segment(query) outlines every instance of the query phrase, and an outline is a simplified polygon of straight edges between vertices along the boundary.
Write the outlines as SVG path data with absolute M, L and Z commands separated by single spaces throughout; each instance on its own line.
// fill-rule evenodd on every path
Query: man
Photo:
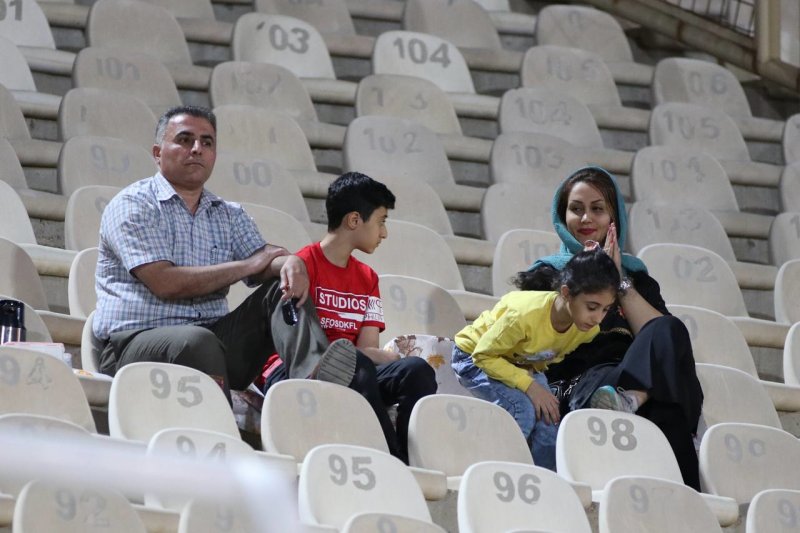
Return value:
M 225 201 L 203 188 L 211 174 L 216 159 L 216 118 L 210 110 L 191 105 L 169 109 L 158 121 L 153 154 L 160 172 L 124 188 L 106 207 L 101 222 L 98 264 L 96 274 L 97 307 L 93 322 L 93 333 L 104 345 L 100 358 L 100 371 L 112 375 L 125 364 L 140 361 L 162 361 L 199 369 L 217 380 L 230 400 L 230 389 L 244 389 L 250 384 L 272 352 L 280 353 L 290 377 L 315 377 L 348 386 L 355 372 L 356 352 L 351 342 L 329 343 L 314 314 L 311 302 L 307 301 L 309 282 L 304 262 L 279 246 L 267 244 L 240 205 Z M 240 280 L 259 288 L 234 311 L 228 312 L 225 296 L 230 285 Z M 283 320 L 280 304 L 295 298 L 299 307 L 313 312 L 298 312 L 299 321 L 294 326 Z

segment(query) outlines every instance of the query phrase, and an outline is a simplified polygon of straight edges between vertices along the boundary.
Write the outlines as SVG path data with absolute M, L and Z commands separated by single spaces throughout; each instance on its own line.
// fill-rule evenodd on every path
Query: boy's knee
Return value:
M 409 384 L 423 395 L 436 393 L 437 387 L 436 376 L 434 368 L 424 359 L 419 357 L 407 357 L 404 361 L 406 375 L 403 381 Z

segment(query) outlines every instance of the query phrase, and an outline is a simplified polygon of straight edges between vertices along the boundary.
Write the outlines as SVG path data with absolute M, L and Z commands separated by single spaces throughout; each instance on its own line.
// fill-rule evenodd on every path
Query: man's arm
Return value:
M 389 363 L 397 360 L 401 357 L 399 354 L 385 350 L 379 348 L 379 328 L 374 326 L 364 326 L 360 329 L 356 344 L 357 348 L 370 358 L 376 365 Z

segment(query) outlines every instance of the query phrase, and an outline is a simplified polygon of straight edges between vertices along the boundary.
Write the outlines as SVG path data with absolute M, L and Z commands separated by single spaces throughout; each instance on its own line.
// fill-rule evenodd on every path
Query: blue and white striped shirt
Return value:
M 125 188 L 112 199 L 104 211 L 101 222 L 99 252 L 96 274 L 97 307 L 93 322 L 93 330 L 96 337 L 105 341 L 113 332 L 176 325 L 213 323 L 228 312 L 226 288 L 201 297 L 177 300 L 162 300 L 155 295 L 130 272 L 138 266 L 158 261 L 168 261 L 177 266 L 206 266 L 247 258 L 266 244 L 252 219 L 239 204 L 225 201 L 205 189 L 202 193 L 197 211 L 192 215 L 181 198 L 163 176 L 159 174 L 139 181 Z

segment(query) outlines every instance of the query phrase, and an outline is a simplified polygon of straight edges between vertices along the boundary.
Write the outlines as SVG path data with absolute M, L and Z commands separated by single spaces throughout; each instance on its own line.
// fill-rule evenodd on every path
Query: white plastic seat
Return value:
M 420 489 L 411 473 L 403 463 L 386 453 L 374 449 L 340 444 L 331 444 L 314 447 L 307 455 L 300 472 L 299 485 L 299 510 L 301 521 L 311 524 L 326 525 L 341 528 L 353 514 L 366 511 L 391 513 L 430 522 L 431 516 Z
M 23 248 L 7 239 L 0 237 L 0 293 L 24 301 L 37 310 L 45 310 L 49 308 L 43 285 L 33 261 Z M 5 185 L 0 182 L 0 186 Z
M 796 526 L 798 519 L 796 510 L 800 504 L 800 490 L 776 489 L 766 489 L 756 494 L 749 505 L 746 518 L 746 532 L 751 533 L 769 533 Z
M 789 330 L 786 340 L 783 357 L 783 376 L 787 384 L 800 385 L 800 327 L 796 322 Z
M 37 342 L 52 343 L 53 339 L 44 321 L 40 315 L 30 304 L 23 302 L 25 307 L 25 322 L 27 333 L 26 338 L 27 342 Z M 0 293 L 0 299 L 17 299 L 5 294 Z
M 800 212 L 800 161 L 789 163 L 788 162 L 782 173 L 779 188 L 781 203 L 781 211 Z
M 788 118 L 785 123 L 782 143 L 783 147 L 784 161 L 786 165 L 793 163 L 800 162 L 800 112 Z
M 302 223 L 291 215 L 278 209 L 258 204 L 242 203 L 242 207 L 254 220 L 259 231 L 272 242 L 283 247 L 292 252 L 295 252 L 313 242 Z
M 96 304 L 95 281 L 95 274 L 98 256 L 98 248 L 94 247 L 85 249 L 77 253 L 70 269 L 68 284 L 68 298 L 70 314 L 85 318 L 95 309 Z
M 415 533 L 445 533 L 444 529 L 433 523 L 418 519 L 389 513 L 382 513 L 369 512 L 354 514 L 344 525 L 341 529 L 342 533 L 372 533 L 376 531 L 412 531 Z
M 4 58 L 0 72 L 0 136 L 10 141 L 19 160 L 25 165 L 52 166 L 56 164 L 61 146 L 60 142 L 32 139 L 22 109 L 24 102 L 18 103 L 17 98 L 21 98 L 25 91 L 12 90 L 14 85 L 4 78 L 8 75 L 15 76 L 13 67 L 7 64 L 12 51 L 17 53 L 15 45 L 0 36 L 0 57 Z M 55 117 L 61 98 L 54 96 L 53 107 Z M 19 58 L 20 62 L 25 66 L 24 58 Z M 8 182 L 9 178 L 7 174 L 3 179 Z M 36 196 L 43 196 L 43 192 L 38 192 Z M 6 144 L 1 139 L 0 144 Z
M 398 353 L 406 357 L 420 357 L 426 360 L 434 370 L 437 384 L 437 393 L 470 396 L 469 391 L 459 384 L 457 378 L 450 365 L 452 357 L 454 342 L 451 338 L 436 335 L 420 334 L 405 334 L 393 338 L 384 345 L 383 349 Z
M 779 270 L 775 285 L 774 299 L 775 317 L 777 322 L 790 325 L 800 321 L 800 306 L 797 299 L 800 295 L 800 259 L 793 259 L 784 263 Z
M 552 189 L 538 184 L 502 183 L 497 183 L 488 187 L 484 196 L 481 211 L 481 222 L 483 237 L 490 241 L 498 242 L 502 235 L 511 229 L 530 229 L 544 231 L 552 231 L 552 224 L 550 216 Z
M 297 18 L 306 22 L 312 26 L 323 35 L 330 35 L 353 36 L 357 34 L 350 13 L 344 0 L 320 0 L 312 2 L 295 2 L 291 0 L 254 0 L 254 10 L 261 13 L 274 14 Z
M 383 304 L 386 329 L 380 334 L 384 342 L 398 336 L 412 333 L 434 335 L 451 338 L 466 325 L 463 312 L 455 298 L 445 289 L 433 282 L 416 277 L 383 273 L 380 277 L 380 287 Z
M 575 147 L 561 138 L 542 133 L 518 132 L 506 132 L 497 136 L 493 144 L 490 159 L 490 174 L 493 183 L 529 183 L 533 182 L 555 190 L 564 177 L 576 169 L 586 165 L 586 159 L 582 150 Z
M 114 437 L 147 442 L 161 429 L 180 427 L 217 431 L 236 438 L 241 438 L 230 406 L 221 388 L 210 376 L 192 368 L 167 363 L 139 362 L 126 365 L 117 372 L 111 387 L 108 410 L 109 434 Z
M 547 134 L 560 138 L 578 147 L 603 149 L 603 142 L 594 119 L 586 105 L 568 95 L 540 88 L 520 88 L 506 91 L 501 98 L 498 120 L 500 132 L 527 132 Z
M 781 422 L 768 394 L 755 378 L 743 371 L 730 367 L 704 363 L 697 363 L 696 372 L 704 393 L 702 412 L 702 420 L 707 428 L 723 422 L 749 423 L 781 428 Z
M 69 196 L 80 187 L 94 185 L 112 186 L 121 188 L 141 179 L 154 175 L 158 170 L 150 151 L 119 138 L 96 136 L 77 136 L 69 139 L 64 143 L 59 159 L 58 170 L 59 187 L 63 195 Z
M 701 495 L 683 483 L 642 476 L 626 476 L 613 479 L 605 486 L 604 494 L 599 513 L 599 532 L 608 533 L 619 531 L 647 531 L 653 533 L 664 533 L 680 531 L 722 532 L 717 519 Z
M 800 212 L 784 212 L 778 214 L 775 218 L 770 229 L 769 242 L 769 246 L 771 262 L 779 267 L 790 260 L 796 259 L 800 259 Z
M 241 503 L 237 505 L 222 504 L 218 502 L 213 503 L 196 500 L 192 500 L 184 506 L 181 512 L 177 532 L 182 533 L 248 533 L 256 530 L 250 515 Z
M 69 250 L 81 250 L 98 246 L 100 225 L 102 213 L 109 202 L 121 189 L 117 187 L 98 185 L 89 185 L 77 189 L 71 194 L 67 203 L 64 228 L 65 248 Z
M 87 317 L 82 333 L 81 344 L 81 366 L 83 370 L 94 373 L 98 373 L 100 353 L 102 349 L 101 342 L 93 335 L 92 325 L 94 310 Z
M 699 457 L 701 482 L 706 492 L 735 499 L 740 504 L 745 504 L 751 501 L 756 494 L 765 489 L 800 489 L 800 443 L 796 437 L 780 429 L 754 424 L 732 423 L 720 423 L 709 428 L 700 444 Z
M 512 229 L 503 233 L 497 243 L 492 268 L 492 294 L 499 297 L 516 288 L 510 282 L 518 272 L 526 270 L 539 258 L 557 253 L 561 246 L 561 241 L 555 233 L 549 231 L 526 229 Z
M 40 6 L 35 1 L 29 4 L 20 2 L 7 6 L 5 15 L 0 22 L 0 34 L 9 39 L 18 46 L 45 48 L 56 50 L 55 42 L 48 22 Z
M 96 427 L 85 396 L 78 379 L 64 362 L 42 352 L 16 347 L 0 347 L 0 361 L 2 365 L 4 377 L 0 382 L 0 414 L 21 413 L 45 415 L 69 421 L 92 433 L 96 433 Z
M 33 76 L 25 58 L 14 42 L 0 34 L 0 51 L 3 55 L 2 66 L 0 77 L 0 83 L 7 89 L 16 93 L 20 91 L 35 93 L 37 90 Z
M 498 51 L 502 49 L 502 44 L 497 30 L 487 12 L 480 6 L 471 0 L 407 0 L 403 18 L 403 26 L 405 30 L 419 32 L 437 36 L 444 39 L 461 48 L 485 49 Z
M 536 466 L 509 462 L 487 461 L 474 464 L 465 471 L 458 494 L 458 515 L 459 531 L 463 533 L 490 533 L 500 531 L 568 531 L 577 533 L 590 532 L 591 528 L 579 498 L 569 483 L 552 471 Z
M 51 482 L 41 481 L 33 481 L 20 492 L 14 511 L 13 533 L 35 533 L 45 531 L 57 531 L 67 533 L 95 533 L 113 530 L 120 533 L 145 533 L 147 530 L 136 512 L 123 495 L 111 489 L 81 488 L 79 483 L 68 487 Z

